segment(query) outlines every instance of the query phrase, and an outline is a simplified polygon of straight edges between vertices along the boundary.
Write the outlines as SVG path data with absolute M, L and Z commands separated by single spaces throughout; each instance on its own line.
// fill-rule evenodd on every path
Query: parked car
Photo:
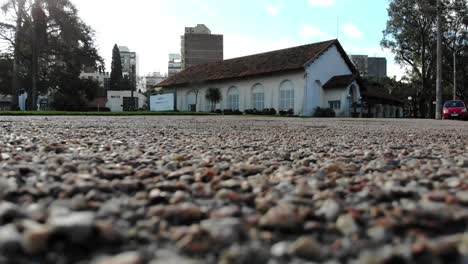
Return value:
M 464 102 L 459 100 L 451 100 L 453 101 L 448 101 L 444 103 L 443 110 L 443 119 L 467 119 L 468 115 L 467 108 Z

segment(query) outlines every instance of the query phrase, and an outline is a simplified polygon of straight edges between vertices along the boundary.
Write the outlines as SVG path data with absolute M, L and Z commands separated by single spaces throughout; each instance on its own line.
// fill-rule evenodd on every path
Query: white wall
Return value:
M 351 116 L 351 105 L 349 100 L 350 90 L 354 85 L 356 88 L 355 102 L 360 103 L 359 98 L 361 98 L 361 94 L 360 89 L 358 83 L 354 80 L 348 87 L 332 89 L 328 89 L 323 91 L 323 96 L 322 105 L 319 107 L 325 108 L 329 108 L 329 101 L 341 101 L 341 109 L 334 109 L 337 116 L 340 117 L 347 117 Z
M 217 82 L 212 82 L 208 84 L 194 85 L 190 87 L 180 87 L 176 89 L 177 97 L 177 106 L 178 110 L 185 111 L 189 110 L 187 102 L 187 95 L 193 88 L 200 89 L 197 104 L 197 111 L 210 111 L 210 103 L 205 97 L 206 93 L 209 88 L 219 88 L 222 94 L 222 101 L 217 105 L 216 109 L 227 109 L 227 103 L 228 89 L 233 86 L 237 87 L 239 91 L 239 103 L 240 111 L 244 111 L 253 108 L 252 103 L 252 87 L 258 83 L 262 84 L 264 88 L 264 108 L 275 108 L 278 112 L 279 108 L 279 92 L 280 86 L 283 81 L 288 80 L 292 82 L 294 86 L 294 105 L 295 105 L 294 109 L 296 114 L 302 115 L 303 111 L 305 79 L 304 81 L 304 71 L 296 71 L 298 72 L 286 73 L 280 73 L 273 76 L 263 76 L 251 78 L 247 78 L 240 80 L 229 80 Z
M 304 99 L 305 111 L 305 115 L 312 115 L 316 107 L 323 107 L 326 101 L 326 105 L 328 108 L 328 100 L 324 101 L 324 91 L 322 86 L 328 82 L 332 77 L 336 76 L 352 74 L 351 70 L 342 57 L 336 46 L 333 46 L 324 53 L 310 65 L 306 66 L 307 78 L 306 77 L 307 86 Z
M 131 91 L 127 90 L 129 91 L 107 91 L 107 100 L 106 107 L 108 107 L 111 111 L 112 112 L 123 112 L 123 98 L 126 97 L 131 97 Z M 134 97 L 138 97 L 138 108 L 143 108 L 144 104 L 145 104 L 147 99 L 146 96 L 137 92 L 134 92 Z

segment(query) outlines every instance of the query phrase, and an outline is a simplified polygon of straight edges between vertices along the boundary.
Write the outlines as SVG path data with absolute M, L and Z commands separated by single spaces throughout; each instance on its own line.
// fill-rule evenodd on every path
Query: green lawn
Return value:
M 0 110 L 0 116 L 141 116 L 176 115 L 214 115 L 209 113 L 187 112 L 176 112 L 172 111 L 164 112 L 139 111 L 131 112 L 78 112 L 56 111 L 7 111 L 1 112 Z

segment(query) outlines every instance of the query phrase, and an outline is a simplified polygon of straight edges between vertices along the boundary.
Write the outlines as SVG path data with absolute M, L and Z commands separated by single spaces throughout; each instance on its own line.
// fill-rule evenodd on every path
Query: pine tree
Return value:
M 118 90 L 123 79 L 122 74 L 122 66 L 120 54 L 120 51 L 117 45 L 117 44 L 114 45 L 112 56 L 111 72 L 110 83 L 110 89 L 113 90 Z

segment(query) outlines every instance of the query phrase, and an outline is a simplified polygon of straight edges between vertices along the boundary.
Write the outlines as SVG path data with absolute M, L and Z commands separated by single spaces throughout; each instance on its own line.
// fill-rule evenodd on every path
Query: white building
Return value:
M 168 70 L 168 76 L 170 77 L 178 73 L 182 70 L 182 65 L 181 56 L 182 55 L 178 54 L 171 53 L 170 55 L 169 53 Z
M 337 39 L 323 42 L 270 52 L 191 67 L 159 84 L 162 88 L 175 90 L 176 98 L 176 106 L 177 110 L 198 111 L 208 111 L 212 108 L 205 96 L 208 88 L 217 88 L 221 90 L 222 100 L 215 108 L 220 109 L 227 109 L 244 111 L 250 109 L 262 110 L 268 108 L 273 108 L 278 111 L 287 111 L 292 109 L 296 115 L 307 116 L 313 115 L 317 107 L 326 108 L 332 107 L 339 116 L 351 116 L 353 103 L 360 103 L 361 97 L 361 86 L 359 80 L 359 74 Z
M 163 81 L 167 78 L 167 75 L 163 74 L 162 74 L 159 72 L 154 72 L 145 76 L 145 85 L 146 89 L 148 89 L 152 88 L 158 84 Z
M 131 108 L 131 101 L 132 96 L 131 91 L 127 90 L 128 91 L 107 91 L 107 100 L 106 107 L 110 109 L 112 113 L 113 112 L 118 112 L 129 111 Z M 133 96 L 135 101 L 135 106 L 137 106 L 136 110 L 145 108 L 145 106 L 147 103 L 147 97 L 142 94 L 137 92 L 133 92 Z
M 110 74 L 109 72 L 105 72 L 93 71 L 92 72 L 82 71 L 80 74 L 80 78 L 82 79 L 86 79 L 95 80 L 99 82 L 101 88 L 103 88 L 103 91 L 106 91 L 110 89 Z

